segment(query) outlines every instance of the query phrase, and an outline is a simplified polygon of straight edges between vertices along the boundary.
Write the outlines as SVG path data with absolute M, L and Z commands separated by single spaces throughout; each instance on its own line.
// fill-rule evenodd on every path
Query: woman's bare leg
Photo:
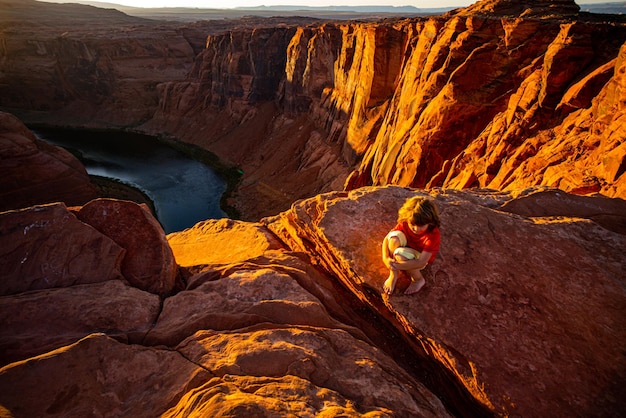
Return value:
M 410 270 L 409 273 L 412 279 L 412 282 L 403 294 L 408 295 L 414 294 L 420 291 L 425 284 L 425 280 L 420 270 Z
M 385 293 L 389 294 L 389 295 L 393 293 L 398 278 L 398 274 L 396 270 L 390 270 L 390 271 L 389 275 L 384 284 L 383 289 Z
M 395 288 L 396 282 L 397 284 L 398 274 L 397 270 L 391 269 L 389 271 L 389 275 L 384 284 L 383 288 L 384 292 L 388 294 L 392 294 Z M 393 254 L 396 249 L 401 246 L 400 240 L 396 237 L 392 237 L 387 240 L 389 253 Z

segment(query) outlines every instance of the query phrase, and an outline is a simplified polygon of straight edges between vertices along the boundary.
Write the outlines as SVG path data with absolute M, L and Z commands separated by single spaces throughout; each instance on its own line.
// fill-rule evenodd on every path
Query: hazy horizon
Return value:
M 230 9 L 240 7 L 277 6 L 293 6 L 314 7 L 337 6 L 412 6 L 418 8 L 466 7 L 477 2 L 477 0 L 379 0 L 321 0 L 317 2 L 315 6 L 311 6 L 309 1 L 301 0 L 231 0 L 226 6 L 223 1 L 217 0 L 92 0 L 96 2 L 111 3 L 126 6 L 148 8 L 175 7 L 183 7 L 207 9 Z M 620 3 L 620 1 L 602 0 L 577 0 L 576 4 Z M 73 3 L 79 1 L 65 0 L 37 0 L 39 1 L 57 3 Z

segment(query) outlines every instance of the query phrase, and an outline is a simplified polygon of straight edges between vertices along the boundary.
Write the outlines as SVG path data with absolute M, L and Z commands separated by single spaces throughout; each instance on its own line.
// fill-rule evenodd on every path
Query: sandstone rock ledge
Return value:
M 482 415 L 517 416 L 617 416 L 624 409 L 626 364 L 622 349 L 626 336 L 626 298 L 623 250 L 626 246 L 624 200 L 572 196 L 553 189 L 531 189 L 516 193 L 434 190 L 428 193 L 438 204 L 443 222 L 441 255 L 427 273 L 427 285 L 418 295 L 402 296 L 400 291 L 385 299 L 379 295 L 385 273 L 379 258 L 381 239 L 394 224 L 397 209 L 408 196 L 425 192 L 392 186 L 326 194 L 295 203 L 291 210 L 257 223 L 212 219 L 165 237 L 146 210 L 130 202 L 100 200 L 69 210 L 59 203 L 0 213 L 0 234 L 5 287 L 0 298 L 0 405 L 7 416 L 189 416 L 364 416 L 435 417 L 476 415 L 447 398 L 444 403 L 396 358 L 373 342 L 388 337 L 363 326 L 346 293 L 337 288 L 339 281 L 402 333 L 411 356 L 420 364 L 435 364 L 484 407 Z M 172 253 L 178 265 L 179 281 L 175 284 L 171 274 L 156 274 L 154 266 L 168 272 Z M 138 208 L 148 218 L 137 227 Z
M 573 196 L 554 189 L 530 189 L 517 194 L 483 190 L 463 191 L 433 190 L 429 193 L 397 187 L 359 189 L 349 193 L 330 193 L 296 203 L 289 211 L 263 222 L 294 250 L 308 253 L 312 260 L 337 277 L 365 302 L 370 304 L 404 332 L 420 357 L 435 359 L 451 372 L 475 397 L 496 414 L 506 416 L 617 416 L 625 407 L 626 358 L 622 349 L 626 340 L 626 267 L 624 263 L 626 204 L 623 200 Z M 427 285 L 418 295 L 405 296 L 401 294 L 406 282 L 391 297 L 380 297 L 380 291 L 387 274 L 380 260 L 380 243 L 394 223 L 399 205 L 415 193 L 430 195 L 438 205 L 442 221 L 442 249 L 437 260 L 426 273 Z M 587 219 L 599 215 L 604 228 Z
M 169 246 L 146 210 L 133 203 L 100 199 L 70 211 L 61 204 L 33 207 L 0 214 L 0 250 L 6 273 L 3 282 L 13 283 L 0 297 L 0 404 L 3 415 L 16 417 L 35 416 L 246 416 L 451 416 L 438 398 L 380 349 L 348 319 L 354 314 L 338 300 L 329 279 L 312 267 L 305 256 L 288 251 L 264 226 L 226 220 L 206 221 L 189 230 L 168 236 Z M 156 267 L 167 273 L 171 251 L 180 261 L 186 287 L 173 295 L 172 275 L 155 274 Z M 148 219 L 137 229 L 143 215 Z

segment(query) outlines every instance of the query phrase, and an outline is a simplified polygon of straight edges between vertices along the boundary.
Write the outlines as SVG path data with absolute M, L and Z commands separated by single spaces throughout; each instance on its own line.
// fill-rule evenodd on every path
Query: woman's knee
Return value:
M 408 260 L 415 259 L 419 258 L 419 253 L 417 252 L 413 249 L 409 247 L 397 247 L 393 252 L 394 256 L 401 256 Z
M 409 259 L 399 254 L 394 254 L 394 259 L 399 262 L 404 261 L 408 261 Z
M 388 246 L 392 253 L 398 248 L 402 246 L 401 244 L 402 244 L 400 240 L 397 236 L 393 236 L 388 238 Z

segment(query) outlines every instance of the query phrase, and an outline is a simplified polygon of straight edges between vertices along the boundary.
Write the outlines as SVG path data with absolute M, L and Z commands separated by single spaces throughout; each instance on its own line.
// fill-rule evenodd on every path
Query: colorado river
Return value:
M 157 216 L 166 233 L 183 230 L 202 220 L 222 218 L 228 216 L 220 209 L 220 198 L 226 188 L 225 182 L 211 168 L 150 136 L 120 132 L 106 131 L 60 130 L 34 129 L 37 135 L 44 140 L 67 149 L 78 155 L 89 174 L 115 179 L 141 190 L 153 201 Z

